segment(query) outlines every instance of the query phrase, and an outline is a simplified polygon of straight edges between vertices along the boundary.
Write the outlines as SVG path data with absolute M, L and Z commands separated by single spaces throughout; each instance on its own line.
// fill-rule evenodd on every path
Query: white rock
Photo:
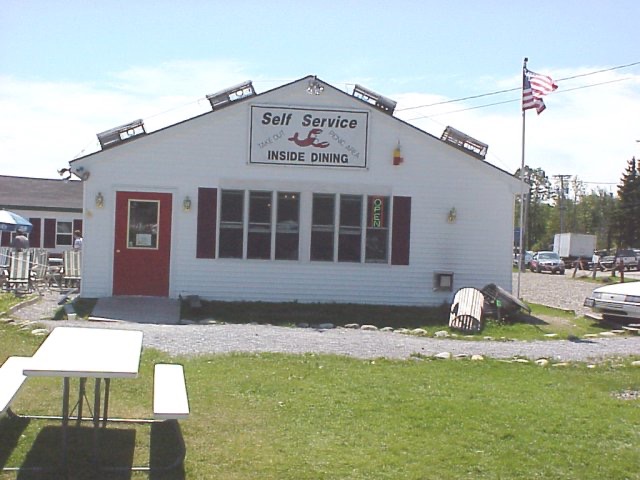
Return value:
M 640 367 L 640 360 L 636 360 L 631 363 L 631 366 Z
M 367 331 L 377 331 L 379 330 L 377 326 L 371 325 L 363 325 L 359 328 L 362 330 Z
M 434 333 L 434 336 L 438 338 L 443 338 L 448 337 L 450 336 L 449 332 L 442 330 Z
M 484 359 L 483 355 L 475 354 L 471 356 L 471 360 L 474 361 L 483 361 Z
M 321 323 L 323 324 L 319 324 L 317 328 L 320 329 L 324 330 L 331 329 L 335 328 L 334 324 L 330 323 Z
M 428 331 L 424 329 L 418 328 L 411 330 L 411 334 L 419 336 L 426 336 L 428 335 Z
M 539 366 L 547 366 L 549 363 L 550 362 L 546 359 L 542 358 L 535 361 L 535 364 Z
M 42 329 L 42 328 L 40 329 L 35 329 L 31 331 L 32 334 L 38 336 L 45 336 L 49 333 L 47 329 Z
M 360 327 L 360 325 L 356 323 L 352 323 L 344 325 L 344 328 L 351 329 L 359 329 Z
M 380 331 L 385 332 L 392 332 L 394 331 L 393 327 L 384 327 L 380 329 Z
M 609 336 L 607 337 L 615 336 L 615 334 L 609 331 L 605 332 L 600 332 L 599 336 Z
M 442 352 L 435 355 L 434 354 L 434 358 L 438 359 L 447 360 L 451 359 L 452 355 L 450 352 Z

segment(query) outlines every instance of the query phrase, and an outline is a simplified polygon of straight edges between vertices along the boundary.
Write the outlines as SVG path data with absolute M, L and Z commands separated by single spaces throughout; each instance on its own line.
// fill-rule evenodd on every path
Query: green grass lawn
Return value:
M 640 399 L 619 399 L 621 392 L 640 391 L 640 368 L 631 366 L 631 359 L 616 359 L 591 367 L 579 363 L 560 368 L 498 361 L 438 361 L 427 359 L 366 361 L 336 356 L 266 354 L 258 355 L 212 355 L 193 358 L 171 358 L 152 350 L 144 350 L 139 379 L 113 381 L 110 414 L 117 416 L 150 416 L 153 363 L 164 361 L 184 363 L 190 398 L 191 418 L 180 422 L 187 447 L 185 471 L 158 478 L 229 479 L 528 479 L 640 479 Z M 15 466 L 34 456 L 35 444 L 41 452 L 56 450 L 55 437 L 43 435 L 43 425 L 55 427 L 55 423 L 32 421 L 20 434 L 14 449 L 1 436 L 17 429 L 6 422 L 0 422 L 0 462 Z M 61 382 L 55 379 L 29 378 L 14 405 L 17 412 L 56 413 L 60 406 Z M 105 439 L 107 455 L 134 453 L 134 464 L 148 460 L 149 428 L 128 426 L 110 430 Z M 0 328 L 0 362 L 10 355 L 31 355 L 43 339 L 4 323 Z M 81 453 L 73 458 L 75 463 L 88 452 L 85 443 L 73 445 Z M 15 474 L 4 474 L 0 478 L 15 478 Z M 146 478 L 144 474 L 133 474 L 132 478 Z
M 26 300 L 24 297 L 19 297 L 12 294 L 6 293 L 0 293 L 0 313 L 8 312 L 10 308 Z

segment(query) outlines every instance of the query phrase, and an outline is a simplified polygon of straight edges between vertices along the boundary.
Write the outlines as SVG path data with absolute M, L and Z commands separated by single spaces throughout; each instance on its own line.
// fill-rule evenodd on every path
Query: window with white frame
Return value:
M 300 223 L 301 201 L 299 192 L 288 192 L 229 190 L 220 190 L 218 257 L 272 260 L 300 260 Z M 355 263 L 388 263 L 390 252 L 390 198 L 386 196 L 372 196 L 345 194 L 314 193 L 312 197 L 309 257 L 311 261 Z
M 71 246 L 73 242 L 73 226 L 72 222 L 57 221 L 56 224 L 56 245 L 61 246 Z
M 387 263 L 389 256 L 389 218 L 390 198 L 385 196 L 338 195 L 330 194 L 314 194 L 312 211 L 311 254 L 311 261 L 334 261 L 345 262 Z M 364 202 L 366 198 L 366 215 L 364 215 Z M 362 254 L 363 240 L 364 233 L 364 259 Z
M 219 258 L 243 258 L 244 213 L 244 191 L 240 190 L 221 190 L 220 218 L 219 239 Z
M 311 244 L 310 257 L 312 261 L 334 261 L 335 212 L 336 195 L 332 194 L 313 194 Z
M 275 260 L 298 260 L 299 256 L 299 216 L 300 206 L 299 204 L 300 194 L 293 192 L 278 192 L 277 197 L 277 216 L 276 227 Z
M 356 195 L 340 195 L 338 249 L 338 262 L 361 262 L 362 229 L 362 196 Z
M 284 192 L 229 190 L 222 190 L 220 197 L 219 258 L 271 259 L 280 260 L 299 260 L 300 212 L 300 194 L 296 192 Z M 245 194 L 247 198 L 247 217 L 245 222 Z M 244 251 L 245 232 L 246 230 L 246 255 Z
M 387 263 L 388 259 L 389 227 L 388 219 L 389 217 L 389 198 L 382 196 L 368 196 L 367 200 L 366 235 L 365 262 L 370 263 Z
M 264 191 L 249 191 L 249 213 L 247 247 L 247 258 L 252 259 L 271 259 L 271 251 L 272 192 Z

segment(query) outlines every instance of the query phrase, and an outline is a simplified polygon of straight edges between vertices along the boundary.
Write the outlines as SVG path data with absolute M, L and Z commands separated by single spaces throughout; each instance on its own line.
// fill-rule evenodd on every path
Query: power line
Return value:
M 470 107 L 453 111 L 443 112 L 406 119 L 405 121 L 410 121 L 444 115 L 456 113 L 499 105 L 521 101 L 520 97 L 513 99 Z M 599 86 L 607 84 L 630 80 L 631 76 L 626 78 L 611 80 L 587 85 L 561 90 L 557 90 L 553 93 L 555 95 L 577 90 Z M 443 102 L 447 104 L 452 102 Z M 509 91 L 515 90 L 513 89 Z
M 497 95 L 514 91 L 521 90 L 522 87 L 516 87 L 514 88 L 506 89 L 482 94 L 443 101 L 417 106 L 408 107 L 400 109 L 396 109 L 397 112 L 430 107 L 444 104 L 453 103 L 490 96 Z M 555 81 L 559 82 L 606 72 L 640 65 L 640 61 L 638 62 L 633 62 L 628 64 L 620 65 L 608 68 L 558 79 Z M 487 105 L 490 106 L 501 104 L 499 103 Z M 577 89 L 582 87 L 576 87 Z M 568 89 L 563 91 L 569 91 Z M 500 102 L 505 103 L 507 102 Z

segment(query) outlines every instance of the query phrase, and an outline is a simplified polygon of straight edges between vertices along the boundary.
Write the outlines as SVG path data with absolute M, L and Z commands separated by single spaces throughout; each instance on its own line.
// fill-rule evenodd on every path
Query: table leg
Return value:
M 94 388 L 94 400 L 93 423 L 93 450 L 94 458 L 97 464 L 99 464 L 99 431 L 100 417 L 101 389 L 101 379 L 96 377 Z
M 69 387 L 70 381 L 69 377 L 64 377 L 63 382 L 63 397 L 62 420 L 62 426 L 61 430 L 62 436 L 61 454 L 62 458 L 62 466 L 66 468 L 67 460 L 68 438 L 69 407 L 69 393 L 70 389 Z
M 108 419 L 109 393 L 110 395 L 110 378 L 105 378 L 105 389 L 104 402 L 103 409 L 104 407 L 103 416 L 103 428 L 106 428 L 107 423 Z
M 80 378 L 79 385 L 78 404 L 78 408 L 76 424 L 78 426 L 82 423 L 83 411 L 84 400 L 86 388 L 86 378 Z

